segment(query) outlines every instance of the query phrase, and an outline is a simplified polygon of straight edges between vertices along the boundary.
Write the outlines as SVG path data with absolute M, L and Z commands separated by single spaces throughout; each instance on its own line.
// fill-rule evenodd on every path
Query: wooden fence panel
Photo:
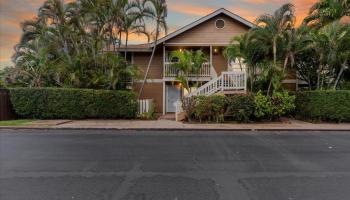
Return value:
M 0 89 L 0 120 L 11 120 L 16 118 L 16 116 L 12 108 L 12 106 L 10 100 L 10 95 L 8 90 L 4 89 Z

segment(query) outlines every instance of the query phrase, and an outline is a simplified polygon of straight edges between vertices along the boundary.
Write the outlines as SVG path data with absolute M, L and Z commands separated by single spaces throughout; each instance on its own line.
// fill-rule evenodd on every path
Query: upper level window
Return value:
M 179 58 L 174 56 L 174 57 L 171 58 L 171 62 L 176 63 L 180 62 L 179 61 Z
M 221 29 L 223 29 L 225 26 L 225 21 L 223 19 L 219 19 L 215 21 L 215 24 L 216 28 Z

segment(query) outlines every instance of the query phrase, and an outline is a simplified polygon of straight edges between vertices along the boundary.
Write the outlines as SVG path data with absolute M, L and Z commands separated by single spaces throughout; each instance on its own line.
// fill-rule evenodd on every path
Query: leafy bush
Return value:
M 264 95 L 263 95 L 261 91 L 260 91 L 256 94 L 255 99 L 255 110 L 254 115 L 258 118 L 269 118 L 272 114 L 272 104 L 269 97 Z
M 11 97 L 11 101 L 17 114 L 22 117 L 28 118 L 47 119 L 73 119 L 96 118 L 135 118 L 137 111 L 138 104 L 134 93 L 127 91 L 96 90 L 80 89 L 39 88 L 16 88 L 10 90 Z
M 329 121 L 342 122 L 350 122 L 350 91 L 342 90 L 337 91 L 309 91 L 301 92 L 297 93 L 296 98 L 296 113 L 297 117 L 302 119 L 317 120 Z
M 289 95 L 288 92 L 284 91 L 285 92 L 274 92 L 271 98 L 272 108 L 272 117 L 275 118 L 279 118 L 284 115 L 291 113 L 295 108 L 295 96 Z
M 249 94 L 247 95 L 236 95 L 228 96 L 227 99 L 227 104 L 226 117 L 230 119 L 231 120 L 241 122 L 246 122 L 250 121 L 254 113 L 255 108 L 254 97 L 253 95 Z
M 181 99 L 183 111 L 186 113 L 187 119 L 190 123 L 191 122 L 193 117 L 195 113 L 196 105 L 196 98 L 194 97 L 185 97 Z
M 218 95 L 215 95 L 211 96 L 199 96 L 196 98 L 196 102 L 194 112 L 195 117 L 201 121 L 204 120 L 214 121 L 219 122 L 224 120 L 225 107 L 226 103 L 226 97 L 224 96 Z
M 289 95 L 288 92 L 274 92 L 272 96 L 272 97 L 267 96 L 263 95 L 261 91 L 260 91 L 256 94 L 255 101 L 255 110 L 254 114 L 257 118 L 262 119 L 277 119 L 291 112 L 295 109 L 295 96 Z

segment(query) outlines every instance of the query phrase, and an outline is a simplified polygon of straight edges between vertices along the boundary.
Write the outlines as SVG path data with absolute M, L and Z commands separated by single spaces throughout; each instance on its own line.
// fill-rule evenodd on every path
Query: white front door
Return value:
M 167 85 L 166 88 L 166 112 L 171 113 L 176 112 L 176 110 L 175 103 L 181 99 L 181 88 L 178 88 L 172 85 Z

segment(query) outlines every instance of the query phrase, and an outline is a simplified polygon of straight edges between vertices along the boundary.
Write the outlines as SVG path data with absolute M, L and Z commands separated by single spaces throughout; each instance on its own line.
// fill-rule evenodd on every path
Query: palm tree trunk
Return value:
M 283 71 L 283 73 L 286 69 L 288 64 L 289 59 L 289 55 L 286 55 L 284 62 Z
M 122 36 L 122 32 L 120 30 L 119 32 L 119 36 L 118 40 L 119 40 L 118 47 L 118 51 L 119 53 L 121 47 L 121 43 L 122 39 L 121 41 Z
M 276 37 L 274 37 L 273 40 L 273 57 L 274 63 L 276 66 L 277 60 L 277 50 Z
M 272 78 L 269 83 L 267 94 L 268 95 L 270 95 L 270 93 L 272 85 Z
M 128 46 L 128 38 L 129 34 L 130 33 L 126 32 L 126 36 L 125 49 L 125 61 L 127 61 L 127 52 L 128 48 L 127 50 Z
M 338 74 L 337 78 L 334 84 L 334 89 L 336 89 L 339 83 L 341 77 L 343 73 L 346 68 L 346 65 L 344 64 L 343 63 L 339 73 Z
M 157 45 L 157 42 L 159 34 L 159 23 L 157 20 L 156 32 L 156 36 L 153 49 L 152 52 L 152 54 L 147 67 L 144 77 L 139 93 L 139 98 L 141 97 L 145 83 L 146 82 L 149 71 L 150 66 L 152 63 L 155 53 Z
M 320 89 L 321 76 L 321 72 L 323 67 L 322 68 L 322 64 L 321 63 L 318 70 L 317 79 L 317 89 Z

